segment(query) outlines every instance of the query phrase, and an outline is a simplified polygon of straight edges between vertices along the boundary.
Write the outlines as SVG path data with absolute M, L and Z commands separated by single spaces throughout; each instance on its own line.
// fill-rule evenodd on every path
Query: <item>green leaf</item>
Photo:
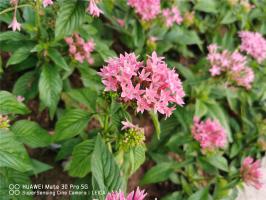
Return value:
M 115 57 L 116 55 L 116 53 L 112 50 L 110 48 L 106 43 L 100 40 L 96 40 L 96 50 L 100 55 L 104 61 L 108 60 L 108 58 Z
M 47 164 L 37 160 L 33 159 L 32 158 L 33 173 L 32 175 L 36 175 L 49 170 L 53 168 L 53 167 Z
M 106 145 L 103 141 L 100 135 L 98 135 L 96 141 L 94 149 L 91 160 L 91 166 L 92 174 L 93 178 L 94 188 L 98 188 L 102 191 L 118 191 L 121 189 L 122 185 L 122 180 L 119 167 L 118 166 L 112 154 L 108 149 Z
M 79 177 L 85 177 L 91 170 L 91 161 L 92 153 L 94 149 L 95 140 L 86 140 L 81 143 L 75 146 L 74 150 L 73 151 L 71 160 L 68 167 L 67 168 L 68 171 L 70 176 Z
M 68 35 L 71 35 L 74 31 L 78 29 L 81 24 L 83 23 L 85 15 L 86 15 L 85 10 L 85 3 L 84 1 L 76 0 L 70 0 L 72 1 L 67 0 L 63 0 L 61 4 L 60 5 L 60 9 L 56 20 L 55 33 L 55 37 L 56 39 L 60 39 Z
M 91 116 L 89 113 L 83 110 L 77 109 L 71 109 L 73 110 L 68 110 L 58 121 L 56 124 L 55 131 L 56 132 L 55 139 L 58 140 L 62 140 L 74 137 L 75 136 L 82 132 L 87 125 Z
M 217 1 L 209 0 L 198 0 L 194 8 L 196 10 L 202 11 L 208 13 L 217 13 L 218 9 L 217 8 Z
M 40 99 L 42 103 L 50 109 L 50 116 L 53 116 L 57 107 L 58 102 L 60 97 L 60 93 L 62 90 L 62 80 L 57 69 L 53 66 L 44 65 L 42 68 L 41 77 L 40 75 L 39 85 Z
M 202 189 L 191 195 L 188 199 L 189 200 L 208 200 L 208 188 L 203 188 L 205 189 Z
M 92 111 L 96 111 L 96 103 L 97 97 L 98 95 L 96 91 L 91 89 L 92 88 L 83 88 L 81 89 L 76 89 L 70 90 L 67 94 L 72 98 L 80 103 L 89 107 Z
M 0 33 L 0 42 L 2 41 L 9 40 L 16 41 L 20 41 L 26 39 L 26 36 L 18 32 L 9 31 L 5 31 L 5 32 Z
M 123 168 L 126 173 L 127 176 L 131 176 L 145 161 L 145 153 L 146 149 L 145 146 L 138 146 L 134 148 L 129 150 L 129 151 L 125 153 L 124 158 Z
M 12 54 L 7 63 L 7 66 L 17 64 L 23 61 L 31 54 L 30 50 L 32 49 L 28 47 L 22 47 L 18 49 Z
M 7 167 L 12 168 L 19 171 L 24 172 L 32 170 L 32 166 L 28 155 L 23 145 L 19 142 L 15 140 L 14 135 L 13 133 L 9 131 L 4 129 L 0 129 L 0 167 Z
M 11 129 L 12 131 L 15 135 L 18 140 L 28 145 L 32 148 L 42 147 L 49 146 L 47 145 L 51 144 L 51 137 L 46 130 L 42 128 L 35 122 L 30 121 L 26 120 L 19 120 L 21 121 L 16 121 L 14 125 L 13 125 Z
M 140 183 L 142 184 L 140 185 L 144 185 L 148 184 L 161 182 L 167 180 L 172 172 L 174 171 L 173 164 L 172 162 L 168 162 L 166 163 L 160 163 L 148 170 L 142 179 Z
M 223 18 L 221 22 L 221 24 L 229 24 L 234 22 L 238 19 L 237 18 L 231 10 L 229 10 Z
M 20 95 L 21 96 L 25 97 L 26 100 L 34 98 L 37 95 L 38 91 L 38 76 L 34 71 L 30 71 L 25 73 L 17 79 L 13 88 L 12 93 L 18 96 Z
M 65 60 L 61 54 L 55 49 L 50 48 L 49 50 L 48 48 L 48 55 L 53 61 L 56 65 L 65 70 L 68 71 L 70 70 L 70 68 L 67 64 Z
M 199 117 L 200 118 L 206 114 L 208 109 L 207 108 L 203 101 L 199 100 L 201 99 L 196 99 L 195 110 L 195 116 Z
M 209 163 L 215 167 L 219 169 L 224 171 L 228 171 L 228 164 L 226 159 L 222 156 L 218 155 L 213 155 L 215 156 L 211 156 L 206 158 Z
M 158 118 L 158 114 L 152 111 L 150 112 L 149 113 L 152 119 L 154 127 L 155 127 L 155 131 L 158 139 L 160 139 L 161 130 L 160 125 L 159 119 Z
M 6 91 L 0 91 L 0 113 L 5 114 L 25 114 L 29 113 L 29 109 L 22 103 L 17 100 L 16 96 Z

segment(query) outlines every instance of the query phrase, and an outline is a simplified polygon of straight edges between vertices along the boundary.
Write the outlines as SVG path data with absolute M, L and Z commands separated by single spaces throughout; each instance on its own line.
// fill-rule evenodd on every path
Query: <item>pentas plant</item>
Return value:
M 138 186 L 136 190 L 131 192 L 130 192 L 126 197 L 123 192 L 114 192 L 108 193 L 105 199 L 106 200 L 144 200 L 147 195 L 147 193 L 145 193 L 145 190 L 140 190 Z
M 226 74 L 226 78 L 233 83 L 234 83 L 239 86 L 241 86 L 247 89 L 250 89 L 255 76 L 253 70 L 249 67 L 247 65 L 247 59 L 244 55 L 240 54 L 237 50 L 233 52 L 227 51 L 229 50 L 224 50 L 220 51 L 220 49 L 216 44 L 212 44 L 208 46 L 209 53 L 207 57 L 212 66 L 209 70 L 212 76 L 216 76 L 220 75 L 224 73 Z
M 258 32 L 241 31 L 240 33 L 239 31 L 239 36 L 241 39 L 241 41 L 240 50 L 247 53 L 249 55 L 253 57 L 259 63 L 260 63 L 265 60 L 266 56 L 266 41 L 260 33 Z
M 162 10 L 162 14 L 165 19 L 166 23 L 167 28 L 168 27 L 172 27 L 174 24 L 175 23 L 179 25 L 182 23 L 183 19 L 183 18 L 180 13 L 177 7 L 173 7 L 171 8 L 167 8 Z
M 122 55 L 117 58 L 112 58 L 107 61 L 108 64 L 102 68 L 99 74 L 102 78 L 102 81 L 105 86 L 105 91 L 110 91 L 119 92 L 122 102 L 133 102 L 137 104 L 137 112 L 143 113 L 145 110 L 150 111 L 158 112 L 169 117 L 177 105 L 182 106 L 184 103 L 183 98 L 185 95 L 179 75 L 175 71 L 168 68 L 162 57 L 157 56 L 156 52 L 152 52 L 152 56 L 147 57 L 146 65 L 142 62 L 137 61 L 137 58 L 134 53 Z
M 89 64 L 93 64 L 94 62 L 94 61 L 91 55 L 95 48 L 95 44 L 93 40 L 94 39 L 89 39 L 86 43 L 83 38 L 78 35 L 80 34 L 74 33 L 72 37 L 69 37 L 65 38 L 66 43 L 69 45 L 69 53 L 71 57 L 72 57 L 79 62 L 82 63 L 83 63 L 85 59 Z
M 252 157 L 246 157 L 243 161 L 240 171 L 241 176 L 244 182 L 256 188 L 256 189 L 260 189 L 262 186 L 263 185 L 261 181 L 262 176 L 261 167 L 261 163 L 259 160 L 255 161 L 254 160 Z
M 128 5 L 129 5 L 134 8 L 135 8 L 137 14 L 141 16 L 142 20 L 147 21 L 154 19 L 161 11 L 160 2 L 160 0 L 128 0 Z
M 193 136 L 195 140 L 199 142 L 203 152 L 212 151 L 220 148 L 224 148 L 227 143 L 227 135 L 224 129 L 221 125 L 218 120 L 212 120 L 208 118 L 206 121 L 200 121 L 199 117 L 194 117 L 194 123 L 191 130 Z

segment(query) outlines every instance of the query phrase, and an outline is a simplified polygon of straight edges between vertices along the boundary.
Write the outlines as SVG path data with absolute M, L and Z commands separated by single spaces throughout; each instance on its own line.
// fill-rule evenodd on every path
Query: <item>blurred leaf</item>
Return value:
M 195 112 L 195 116 L 199 117 L 200 118 L 206 114 L 208 109 L 204 103 L 204 102 L 199 99 L 196 99 Z
M 33 175 L 36 175 L 47 171 L 53 168 L 53 167 L 47 164 L 37 160 L 33 159 L 32 158 L 33 173 Z
M 161 182 L 167 180 L 172 172 L 174 171 L 173 164 L 174 163 L 170 162 L 168 163 L 160 163 L 148 170 L 145 174 L 141 180 L 140 184 L 142 185 L 146 185 L 148 184 Z
M 26 35 L 23 34 L 19 32 L 7 31 L 0 33 L 0 42 L 3 41 L 7 40 L 18 41 L 25 40 L 27 38 Z
M 202 189 L 198 191 L 189 197 L 188 200 L 208 200 L 208 188 L 203 188 L 205 189 Z
M 221 22 L 221 24 L 229 24 L 234 22 L 238 19 L 237 18 L 231 10 L 228 10 L 228 11 L 224 17 L 223 18 Z
M 206 158 L 209 163 L 214 166 L 221 170 L 226 171 L 228 171 L 228 165 L 227 161 L 224 157 L 217 155 L 213 155 L 215 156 L 211 156 Z
M 194 8 L 196 10 L 202 11 L 208 13 L 217 13 L 218 9 L 217 8 L 217 1 L 209 0 L 198 0 Z

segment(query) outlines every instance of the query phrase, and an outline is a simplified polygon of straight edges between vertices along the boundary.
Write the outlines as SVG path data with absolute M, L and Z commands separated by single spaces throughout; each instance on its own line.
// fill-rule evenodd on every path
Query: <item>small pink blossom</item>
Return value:
M 20 31 L 21 29 L 21 24 L 19 23 L 18 22 L 16 18 L 15 13 L 13 19 L 11 23 L 8 27 L 8 28 L 12 28 L 13 31 L 17 31 L 16 30 Z
M 239 31 L 239 37 L 241 38 L 241 42 L 240 49 L 241 51 L 245 52 L 250 55 L 257 60 L 258 63 L 261 63 L 266 57 L 266 41 L 260 33 L 258 32 L 241 31 L 240 33 Z
M 90 0 L 87 10 L 91 15 L 95 17 L 99 17 L 101 13 L 102 14 L 103 13 L 102 10 L 97 7 L 96 0 Z
M 182 106 L 184 104 L 183 99 L 185 95 L 179 76 L 174 70 L 170 70 L 165 62 L 163 57 L 158 57 L 154 51 L 150 57 L 149 55 L 146 64 L 138 61 L 134 53 L 122 55 L 117 58 L 112 58 L 108 60 L 108 64 L 102 68 L 99 74 L 102 78 L 102 81 L 105 86 L 105 91 L 114 91 L 121 94 L 121 99 L 125 102 L 129 101 L 137 104 L 137 112 L 152 111 L 159 112 L 167 117 L 170 116 L 175 108 L 175 104 Z
M 85 59 L 89 64 L 93 64 L 94 62 L 94 61 L 91 55 L 95 48 L 95 44 L 93 40 L 94 39 L 89 39 L 86 43 L 83 38 L 81 38 L 78 34 L 74 33 L 72 37 L 67 37 L 66 36 L 65 41 L 69 46 L 69 53 L 71 57 L 72 57 L 79 62 L 82 63 L 83 63 Z
M 135 125 L 127 120 L 125 121 L 123 121 L 121 122 L 123 126 L 121 129 L 122 130 L 129 129 L 133 129 L 140 132 L 144 132 L 144 129 L 139 127 L 138 125 Z
M 217 76 L 222 74 L 223 73 L 234 83 L 239 86 L 245 87 L 246 89 L 250 89 L 251 85 L 255 78 L 254 73 L 251 68 L 247 67 L 247 58 L 237 51 L 232 52 L 226 51 L 228 50 L 219 51 L 219 47 L 215 44 L 212 44 L 208 46 L 209 53 L 207 57 L 212 66 L 209 70 L 212 76 Z
M 163 10 L 162 13 L 162 14 L 164 17 L 166 22 L 166 26 L 168 27 L 172 27 L 174 24 L 175 23 L 179 25 L 183 20 L 183 19 L 177 7 L 173 7 L 170 9 L 168 8 Z
M 43 2 L 43 7 L 46 7 L 53 4 L 53 0 L 43 0 L 42 4 Z
M 192 134 L 195 140 L 197 140 L 200 144 L 201 148 L 204 150 L 212 150 L 225 147 L 225 146 L 227 142 L 227 137 L 224 129 L 217 120 L 214 120 L 208 119 L 205 121 L 200 121 L 199 117 L 194 117 L 194 123 L 192 127 Z
M 135 8 L 137 14 L 139 14 L 144 21 L 149 21 L 153 19 L 161 12 L 160 5 L 160 0 L 128 0 L 128 4 L 132 7 Z
M 257 189 L 259 189 L 261 188 L 263 184 L 260 181 L 261 176 L 262 178 L 262 174 L 260 170 L 261 166 L 261 164 L 259 160 L 255 161 L 254 160 L 252 157 L 246 157 L 243 162 L 241 167 L 240 170 L 241 175 L 245 183 L 254 187 Z
M 26 99 L 22 96 L 17 96 L 17 101 L 22 102 Z
M 145 198 L 147 194 L 144 190 L 140 190 L 138 186 L 136 190 L 129 193 L 127 197 L 125 197 L 123 192 L 114 192 L 108 193 L 105 200 L 144 200 L 144 198 Z
M 116 19 L 117 23 L 122 27 L 126 26 L 125 25 L 125 20 L 121 19 Z

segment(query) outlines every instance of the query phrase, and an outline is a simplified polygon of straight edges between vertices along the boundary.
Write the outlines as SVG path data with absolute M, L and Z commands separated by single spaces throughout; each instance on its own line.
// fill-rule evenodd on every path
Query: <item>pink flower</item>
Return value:
M 245 183 L 254 187 L 257 189 L 259 189 L 261 188 L 263 184 L 260 181 L 261 176 L 262 178 L 262 174 L 260 170 L 261 166 L 261 164 L 259 160 L 255 161 L 254 160 L 252 157 L 246 157 L 243 162 L 241 167 L 240 170 L 241 175 Z
M 90 39 L 86 42 L 85 43 L 84 39 L 79 36 L 79 34 L 74 33 L 72 37 L 67 37 L 66 36 L 65 41 L 69 46 L 69 53 L 71 57 L 72 57 L 79 62 L 82 63 L 83 63 L 85 59 L 89 64 L 93 64 L 94 62 L 93 58 L 91 57 L 91 53 L 93 52 L 95 48 L 95 44 L 93 40 L 94 39 Z
M 8 27 L 8 28 L 12 28 L 13 31 L 17 31 L 16 30 L 20 31 L 21 29 L 21 24 L 17 22 L 17 21 L 15 14 L 11 23 Z
M 140 190 L 138 186 L 137 189 L 128 194 L 128 195 L 125 199 L 124 193 L 122 192 L 116 192 L 108 193 L 105 200 L 144 200 L 144 198 L 145 198 L 147 194 L 144 190 Z
M 162 13 L 162 14 L 164 17 L 166 21 L 166 26 L 168 27 L 172 27 L 174 24 L 175 23 L 179 25 L 183 20 L 182 16 L 181 16 L 179 11 L 177 7 L 173 7 L 170 9 L 168 8 L 163 10 Z
M 209 70 L 212 76 L 217 76 L 222 74 L 223 72 L 229 79 L 229 80 L 239 86 L 245 87 L 246 89 L 250 89 L 251 85 L 255 78 L 254 73 L 251 68 L 247 67 L 247 62 L 246 57 L 241 54 L 237 51 L 232 52 L 232 53 L 226 50 L 221 51 L 220 53 L 219 48 L 216 44 L 212 44 L 208 46 L 209 53 L 207 57 L 212 66 Z
M 135 8 L 137 14 L 139 14 L 143 20 L 148 21 L 154 19 L 160 12 L 161 11 L 160 6 L 160 0 L 128 0 L 128 4 L 132 7 Z
M 17 96 L 17 101 L 22 102 L 26 99 L 22 96 Z
M 123 128 L 122 126 L 121 130 L 129 129 L 133 129 L 140 132 L 144 132 L 144 129 L 139 127 L 138 125 L 135 125 L 130 122 L 127 120 L 125 121 L 120 122 L 123 124 Z
M 9 1 L 11 5 L 16 6 L 18 4 L 18 0 L 11 0 Z
M 99 17 L 102 12 L 103 14 L 102 10 L 97 7 L 96 0 L 90 0 L 89 6 L 88 6 L 87 10 L 91 15 L 95 17 Z
M 122 27 L 126 26 L 125 25 L 125 21 L 122 19 L 116 19 L 117 23 Z
M 53 0 L 43 0 L 43 7 L 46 7 L 53 4 Z
M 194 123 L 192 127 L 192 134 L 195 140 L 197 140 L 200 144 L 201 148 L 204 150 L 212 150 L 225 147 L 225 146 L 227 142 L 227 137 L 225 131 L 218 121 L 216 120 L 212 121 L 211 119 L 207 119 L 205 122 L 200 120 L 198 117 L 194 117 Z
M 148 58 L 145 66 L 143 62 L 136 61 L 138 60 L 134 53 L 122 55 L 117 58 L 112 58 L 108 60 L 108 64 L 102 68 L 99 74 L 102 78 L 102 81 L 105 86 L 105 91 L 114 91 L 121 94 L 121 99 L 125 102 L 129 101 L 137 104 L 137 112 L 141 112 L 153 110 L 162 114 L 166 115 L 166 117 L 170 116 L 175 108 L 175 104 L 182 106 L 184 104 L 183 99 L 185 95 L 179 76 L 175 71 L 168 68 L 162 57 L 158 57 L 154 51 Z
M 266 57 L 266 41 L 261 34 L 257 32 L 242 31 L 238 33 L 241 39 L 241 41 L 240 50 L 247 53 L 257 60 L 258 63 L 261 63 Z

